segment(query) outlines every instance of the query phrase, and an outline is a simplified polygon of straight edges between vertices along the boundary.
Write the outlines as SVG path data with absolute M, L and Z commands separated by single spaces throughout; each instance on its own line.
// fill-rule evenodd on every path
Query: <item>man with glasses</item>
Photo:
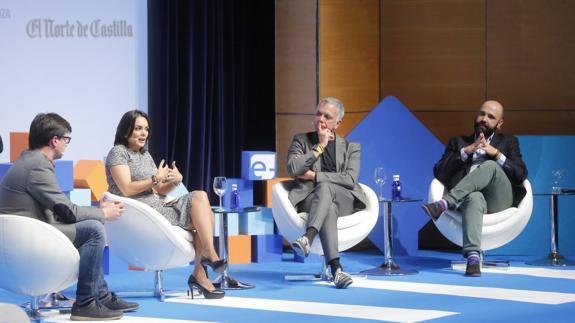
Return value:
M 139 304 L 125 301 L 109 291 L 101 270 L 101 261 L 106 239 L 103 221 L 119 219 L 124 205 L 100 201 L 100 207 L 84 207 L 73 204 L 61 190 L 56 178 L 53 162 L 63 156 L 70 141 L 71 125 L 57 113 L 37 114 L 31 124 L 29 135 L 29 150 L 24 151 L 7 172 L 0 184 L 0 213 L 26 216 L 47 222 L 63 232 L 73 243 L 80 253 L 79 273 L 76 294 L 76 301 L 72 307 L 71 320 L 109 320 L 122 318 L 123 312 L 137 309 Z

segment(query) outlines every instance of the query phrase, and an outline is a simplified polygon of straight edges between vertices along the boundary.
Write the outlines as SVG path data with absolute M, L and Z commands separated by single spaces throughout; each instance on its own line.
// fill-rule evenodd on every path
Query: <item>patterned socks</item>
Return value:
M 439 209 L 443 212 L 447 210 L 448 208 L 448 204 L 446 200 L 444 199 L 440 199 L 439 201 L 435 202 L 435 203 Z
M 471 260 L 475 261 L 479 261 L 480 259 L 480 255 L 478 251 L 469 251 L 466 256 L 469 262 L 472 257 L 474 259 L 471 259 Z

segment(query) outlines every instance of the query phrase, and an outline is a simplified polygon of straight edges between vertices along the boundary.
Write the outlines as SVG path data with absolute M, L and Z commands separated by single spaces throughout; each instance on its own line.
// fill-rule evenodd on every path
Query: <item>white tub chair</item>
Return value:
M 177 226 L 171 225 L 168 220 L 158 212 L 146 204 L 130 198 L 122 197 L 106 192 L 105 199 L 109 201 L 118 201 L 124 203 L 124 211 L 119 219 L 105 223 L 108 239 L 108 244 L 113 253 L 130 265 L 142 268 L 147 271 L 155 271 L 155 278 L 153 296 L 163 301 L 166 295 L 163 285 L 163 270 L 184 266 L 190 263 L 194 258 L 195 253 L 192 244 L 193 239 L 191 233 Z M 144 296 L 140 293 L 125 293 L 121 295 L 130 296 Z
M 39 321 L 43 321 L 39 306 L 39 296 L 59 292 L 77 282 L 79 267 L 79 253 L 70 240 L 60 231 L 50 224 L 32 218 L 16 215 L 0 215 L 0 287 L 11 292 L 31 297 L 30 307 L 26 309 L 30 318 Z
M 377 196 L 372 189 L 365 185 L 360 183 L 367 197 L 367 208 L 350 215 L 338 218 L 338 251 L 344 251 L 354 246 L 366 238 L 376 224 L 379 210 L 379 205 Z M 291 242 L 295 240 L 305 233 L 308 213 L 303 212 L 299 214 L 289 200 L 288 196 L 289 192 L 286 187 L 291 181 L 284 181 L 274 185 L 272 189 L 272 208 L 273 216 L 279 231 L 287 241 Z M 285 276 L 286 280 L 330 280 L 325 261 L 322 260 L 323 268 L 320 274 L 310 276 L 310 275 Z M 318 235 L 312 244 L 310 252 L 323 256 L 323 251 Z
M 522 231 L 525 227 L 530 219 L 533 207 L 533 196 L 530 182 L 526 179 L 523 184 L 527 192 L 525 196 L 517 207 L 512 207 L 496 213 L 489 214 L 485 214 L 483 218 L 483 227 L 481 241 L 481 247 L 482 251 L 490 250 L 504 245 L 516 238 Z M 454 210 L 449 210 L 443 213 L 438 220 L 433 222 L 439 231 L 450 241 L 459 246 L 463 246 L 462 235 L 462 214 Z M 433 179 L 430 185 L 428 197 L 428 204 L 437 201 L 443 197 L 445 188 L 443 184 L 437 179 Z M 483 262 L 484 266 L 508 267 L 509 262 Z M 453 267 L 461 266 L 461 261 L 451 263 Z

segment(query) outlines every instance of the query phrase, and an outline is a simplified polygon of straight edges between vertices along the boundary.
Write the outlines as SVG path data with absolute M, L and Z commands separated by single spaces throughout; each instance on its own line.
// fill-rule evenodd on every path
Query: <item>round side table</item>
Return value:
M 575 266 L 575 261 L 563 257 L 559 252 L 558 216 L 559 216 L 558 200 L 560 196 L 571 196 L 575 195 L 575 192 L 569 191 L 571 192 L 545 193 L 534 193 L 535 196 L 549 196 L 550 206 L 549 210 L 550 226 L 550 252 L 548 256 L 544 258 L 528 262 L 525 264 L 537 266 Z
M 417 274 L 418 270 L 405 269 L 401 269 L 400 266 L 395 263 L 392 258 L 393 248 L 392 237 L 392 208 L 393 204 L 417 202 L 421 202 L 423 199 L 407 197 L 397 200 L 382 198 L 379 199 L 379 203 L 383 205 L 384 210 L 383 214 L 384 236 L 384 247 L 385 261 L 379 266 L 372 269 L 365 270 L 361 272 L 363 274 L 379 276 L 396 276 Z
M 220 258 L 228 260 L 228 226 L 227 217 L 228 213 L 236 213 L 241 214 L 246 212 L 245 208 L 237 209 L 239 210 L 223 209 L 216 208 L 212 208 L 214 213 L 219 214 L 219 254 Z M 225 290 L 233 290 L 250 289 L 255 287 L 255 285 L 238 281 L 231 276 L 229 272 L 229 265 L 215 280 L 211 281 L 215 287 Z

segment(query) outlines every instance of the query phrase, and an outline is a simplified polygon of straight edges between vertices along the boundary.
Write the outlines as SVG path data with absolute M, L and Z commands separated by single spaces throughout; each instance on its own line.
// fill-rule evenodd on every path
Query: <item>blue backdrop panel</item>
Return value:
M 534 193 L 550 192 L 553 181 L 552 171 L 559 169 L 565 170 L 565 176 L 562 183 L 563 187 L 575 188 L 575 136 L 533 136 L 523 135 L 518 137 L 522 154 L 528 169 L 528 178 L 531 182 Z M 511 254 L 538 255 L 542 256 L 548 254 L 550 250 L 549 197 L 535 195 L 533 211 L 530 221 L 522 233 L 514 240 L 508 244 L 497 249 L 490 251 L 490 254 Z M 575 255 L 575 196 L 559 196 L 559 250 L 561 254 Z
M 56 177 L 62 191 L 67 192 L 72 191 L 74 188 L 73 166 L 73 161 L 69 160 L 54 160 L 55 171 Z
M 440 158 L 445 147 L 398 99 L 392 96 L 388 96 L 374 109 L 348 134 L 347 138 L 361 144 L 361 163 L 360 182 L 370 186 L 376 193 L 379 189 L 373 180 L 374 167 L 382 166 L 386 169 L 387 179 L 384 189 L 384 196 L 390 198 L 392 175 L 397 174 L 401 175 L 402 189 L 402 195 L 406 197 L 421 198 L 426 202 L 429 184 L 433 178 L 432 167 Z M 419 206 L 423 203 L 397 203 L 393 205 L 393 250 L 395 255 L 416 255 L 418 246 L 418 232 L 428 219 Z M 383 238 L 382 209 L 380 207 L 380 216 L 377 224 L 368 237 L 383 252 Z
M 282 261 L 282 235 L 270 234 L 268 235 L 251 235 L 251 246 L 252 262 L 265 262 Z
M 90 206 L 92 205 L 91 196 L 91 191 L 90 189 L 82 188 L 76 188 L 70 191 L 68 196 L 71 202 L 79 206 Z
M 242 171 L 241 169 L 242 178 L 246 180 L 266 180 L 275 178 L 276 172 L 276 153 L 271 151 L 242 151 Z
M 254 212 L 241 212 L 239 219 L 239 233 L 247 235 L 274 235 L 274 223 L 272 213 L 272 209 L 268 208 L 262 207 L 260 211 Z
M 12 163 L 0 163 L 0 181 L 1 181 L 5 174 L 9 169 L 12 165 Z

